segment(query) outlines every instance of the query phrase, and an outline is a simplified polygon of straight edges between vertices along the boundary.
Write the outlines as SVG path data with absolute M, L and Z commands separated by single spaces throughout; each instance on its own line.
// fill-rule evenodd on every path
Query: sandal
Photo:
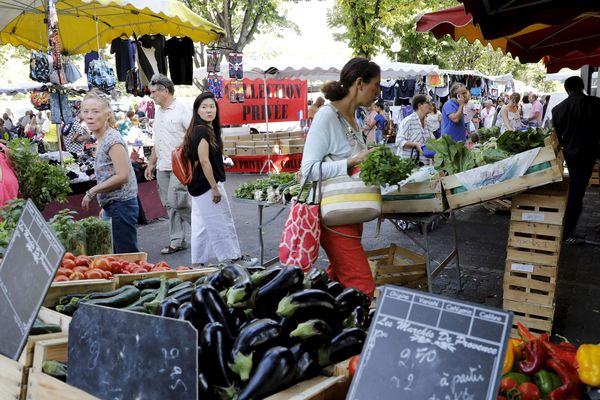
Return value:
M 185 249 L 185 247 L 173 247 L 169 245 L 161 250 L 161 254 L 171 254 Z

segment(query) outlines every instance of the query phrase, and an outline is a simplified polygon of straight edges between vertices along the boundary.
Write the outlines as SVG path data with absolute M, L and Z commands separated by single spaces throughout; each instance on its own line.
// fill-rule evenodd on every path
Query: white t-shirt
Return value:
M 521 107 L 522 111 L 522 115 L 523 119 L 527 119 L 527 120 L 531 117 L 533 105 L 530 103 L 523 103 Z
M 181 145 L 186 131 L 191 121 L 193 113 L 192 106 L 187 104 L 176 98 L 169 107 L 164 107 L 158 106 L 155 111 L 154 130 L 154 144 L 157 157 L 157 170 L 162 171 L 172 171 L 171 160 L 171 153 L 177 146 Z

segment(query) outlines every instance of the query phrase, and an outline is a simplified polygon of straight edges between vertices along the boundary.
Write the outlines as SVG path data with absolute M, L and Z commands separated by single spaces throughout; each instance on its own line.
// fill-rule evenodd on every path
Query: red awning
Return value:
M 577 52 L 579 51 L 570 53 L 562 57 L 545 57 L 543 61 L 549 74 L 558 72 L 563 68 L 577 69 L 584 65 L 600 66 L 600 48 L 595 51 L 590 53 Z

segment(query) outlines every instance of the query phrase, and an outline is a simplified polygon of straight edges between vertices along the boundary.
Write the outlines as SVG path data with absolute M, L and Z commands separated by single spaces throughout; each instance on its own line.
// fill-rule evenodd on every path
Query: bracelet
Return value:
M 87 190 L 89 191 L 86 191 L 86 197 L 91 198 L 89 199 L 94 199 L 96 196 L 96 194 L 91 192 L 91 190 Z

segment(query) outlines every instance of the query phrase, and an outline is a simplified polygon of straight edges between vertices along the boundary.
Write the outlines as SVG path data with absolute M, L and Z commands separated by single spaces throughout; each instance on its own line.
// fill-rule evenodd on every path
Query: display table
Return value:
M 227 168 L 227 172 L 242 173 L 252 173 L 267 172 L 296 172 L 301 168 L 302 153 L 298 153 L 296 154 L 287 154 L 279 155 L 271 154 L 270 159 L 278 171 L 275 171 L 271 166 L 271 171 L 266 171 L 263 167 L 268 159 L 267 155 L 256 155 L 242 156 L 234 155 L 228 156 L 234 161 L 234 167 Z
M 453 260 L 455 260 L 457 268 L 458 288 L 461 289 L 461 279 L 456 224 L 454 212 L 450 211 L 449 213 L 445 213 L 399 214 L 383 214 L 380 219 L 388 219 L 398 230 L 403 233 L 425 252 L 425 263 L 426 261 L 428 288 L 429 292 L 433 292 L 432 280 Z M 435 261 L 438 265 L 434 270 L 432 267 L 432 257 L 430 253 L 429 240 L 429 229 L 433 230 L 433 227 L 437 224 L 440 219 L 447 219 L 452 225 L 454 237 L 454 249 L 440 262 Z M 407 231 L 407 223 L 411 223 L 417 225 L 423 237 L 420 241 Z

